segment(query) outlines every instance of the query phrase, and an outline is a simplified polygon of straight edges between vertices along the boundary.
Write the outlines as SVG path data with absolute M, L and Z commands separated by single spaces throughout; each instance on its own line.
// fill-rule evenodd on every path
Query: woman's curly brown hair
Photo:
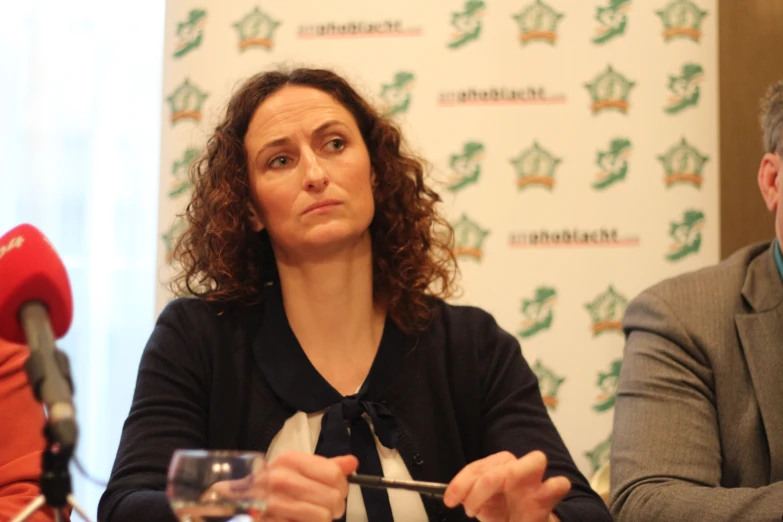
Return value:
M 252 232 L 249 225 L 249 178 L 244 138 L 255 110 L 265 99 L 287 85 L 312 87 L 330 95 L 354 116 L 369 153 L 375 178 L 374 188 L 375 214 L 370 226 L 373 254 L 373 290 L 375 298 L 386 301 L 390 318 L 405 332 L 420 330 L 431 318 L 434 308 L 429 295 L 446 299 L 455 293 L 457 266 L 453 250 L 453 230 L 437 211 L 438 194 L 425 184 L 423 161 L 402 150 L 403 138 L 397 126 L 374 109 L 341 77 L 329 70 L 300 68 L 287 72 L 277 71 L 258 74 L 250 78 L 230 99 L 225 117 L 207 143 L 205 151 L 193 164 L 190 175 L 194 190 L 184 215 L 188 227 L 177 241 L 172 255 L 182 268 L 170 284 L 175 292 L 193 295 L 212 302 L 258 303 L 261 299 L 263 284 L 276 269 L 268 234 Z

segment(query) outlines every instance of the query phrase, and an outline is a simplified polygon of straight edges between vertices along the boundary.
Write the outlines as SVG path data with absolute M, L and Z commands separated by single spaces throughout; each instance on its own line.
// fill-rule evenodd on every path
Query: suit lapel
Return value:
M 781 374 L 783 370 L 783 282 L 776 266 L 772 248 L 755 258 L 750 264 L 742 292 L 751 309 L 749 313 L 739 313 L 734 316 L 742 348 L 745 354 L 760 410 L 769 446 L 771 464 L 770 473 L 772 482 L 783 480 L 783 378 Z

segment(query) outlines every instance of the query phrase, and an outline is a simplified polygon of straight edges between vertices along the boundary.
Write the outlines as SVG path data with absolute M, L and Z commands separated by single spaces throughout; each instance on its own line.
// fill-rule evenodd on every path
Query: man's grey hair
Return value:
M 763 134 L 763 140 L 764 148 L 766 153 L 776 153 L 783 156 L 783 80 L 780 80 L 769 87 L 761 102 L 761 127 Z

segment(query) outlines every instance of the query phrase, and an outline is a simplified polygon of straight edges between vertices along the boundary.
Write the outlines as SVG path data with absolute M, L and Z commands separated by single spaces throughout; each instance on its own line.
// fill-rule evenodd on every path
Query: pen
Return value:
M 435 498 L 443 498 L 447 485 L 442 483 L 416 481 L 408 480 L 390 479 L 382 477 L 376 476 L 356 474 L 348 475 L 348 482 L 354 484 L 365 487 L 385 489 L 389 488 L 394 489 L 400 489 L 417 492 L 423 495 Z

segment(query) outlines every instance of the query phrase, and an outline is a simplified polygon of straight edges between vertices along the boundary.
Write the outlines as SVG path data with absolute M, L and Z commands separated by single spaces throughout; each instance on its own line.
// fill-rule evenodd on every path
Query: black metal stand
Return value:
M 71 475 L 67 468 L 71 458 L 71 451 L 65 450 L 49 440 L 49 426 L 43 431 L 47 432 L 47 447 L 43 455 L 43 466 L 41 472 L 41 494 L 28 504 L 11 522 L 23 522 L 32 516 L 37 511 L 46 505 L 53 509 L 55 522 L 63 522 L 63 508 L 71 506 L 85 520 L 89 522 L 90 518 L 76 501 L 71 493 Z
M 43 429 L 47 445 L 42 457 L 42 471 L 39 483 L 41 494 L 28 504 L 11 522 L 24 522 L 33 514 L 46 505 L 53 509 L 56 522 L 64 522 L 63 508 L 72 507 L 85 521 L 91 522 L 86 513 L 78 504 L 71 491 L 71 478 L 69 470 L 69 464 L 75 449 L 78 430 L 71 404 L 55 404 L 48 413 L 47 423 Z M 37 399 L 41 401 L 40 388 L 43 379 L 43 371 L 40 362 L 40 352 L 32 352 L 26 367 L 27 373 Z M 56 350 L 55 354 L 60 372 L 67 381 L 70 395 L 73 391 L 68 358 L 63 352 Z M 61 415 L 63 408 L 70 408 L 67 415 Z

